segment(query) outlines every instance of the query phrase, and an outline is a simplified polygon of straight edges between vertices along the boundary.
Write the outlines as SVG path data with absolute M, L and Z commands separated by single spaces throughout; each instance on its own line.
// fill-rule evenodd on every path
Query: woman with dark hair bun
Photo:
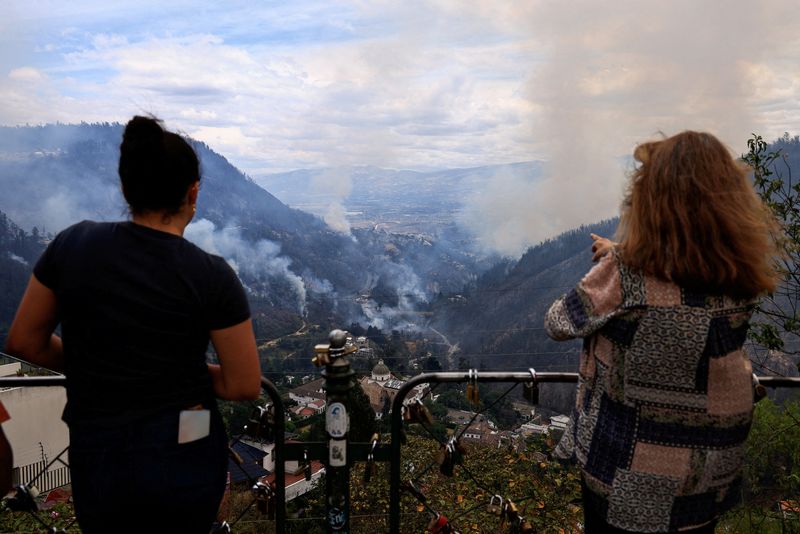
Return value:
M 757 297 L 775 289 L 778 278 L 773 266 L 775 251 L 771 236 L 776 224 L 754 191 L 747 177 L 747 171 L 713 135 L 688 131 L 669 138 L 640 145 L 633 155 L 640 165 L 633 174 L 623 203 L 616 243 L 592 234 L 594 258 L 597 263 L 573 290 L 556 301 L 546 314 L 545 327 L 554 340 L 583 338 L 577 398 L 571 422 L 555 452 L 561 458 L 574 457 L 582 467 L 585 533 L 713 533 L 718 516 L 735 505 L 739 497 L 745 439 L 750 429 L 753 407 L 752 368 L 743 346 Z
M 215 519 L 227 479 L 227 439 L 215 398 L 233 400 L 257 399 L 260 391 L 260 369 L 246 295 L 235 273 L 221 257 L 208 254 L 181 237 L 195 212 L 200 176 L 197 154 L 182 137 L 164 130 L 156 119 L 137 116 L 127 123 L 120 148 L 119 175 L 132 220 L 110 223 L 84 221 L 62 231 L 49 245 L 36 265 L 7 338 L 6 351 L 34 364 L 65 373 L 67 380 L 67 403 L 63 416 L 70 429 L 70 461 L 74 504 L 82 532 L 138 532 L 149 531 L 207 533 Z M 215 348 L 220 364 L 205 363 L 209 340 Z M 61 337 L 53 332 L 61 324 Z

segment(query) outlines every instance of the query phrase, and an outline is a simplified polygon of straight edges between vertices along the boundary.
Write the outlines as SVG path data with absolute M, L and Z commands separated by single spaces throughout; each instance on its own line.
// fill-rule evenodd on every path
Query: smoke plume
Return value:
M 248 279 L 264 283 L 270 276 L 285 279 L 296 293 L 298 308 L 301 314 L 305 315 L 306 299 L 306 289 L 302 278 L 290 270 L 291 259 L 280 255 L 280 245 L 267 240 L 260 240 L 254 243 L 247 242 L 242 238 L 240 230 L 232 225 L 218 230 L 214 223 L 206 219 L 201 219 L 187 226 L 184 237 L 206 251 L 224 257 L 245 283 Z
M 346 217 L 346 211 L 343 203 L 351 193 L 352 187 L 352 181 L 348 168 L 341 167 L 328 169 L 312 178 L 311 185 L 313 191 L 321 197 L 327 199 L 328 205 L 322 219 L 335 231 L 351 236 L 351 229 Z
M 532 35 L 536 49 L 546 51 L 529 65 L 530 75 L 525 91 L 534 111 L 527 117 L 538 154 L 548 162 L 544 178 L 533 183 L 496 175 L 483 195 L 469 199 L 465 208 L 481 241 L 490 248 L 514 256 L 529 246 L 556 233 L 615 215 L 626 181 L 626 159 L 639 142 L 689 129 L 712 132 L 739 154 L 751 132 L 761 131 L 768 117 L 764 92 L 773 73 L 763 67 L 776 56 L 780 58 L 781 48 L 797 42 L 792 25 L 784 21 L 797 18 L 794 3 L 780 0 L 762 6 L 742 1 L 726 2 L 686 0 L 671 2 L 648 2 L 625 0 L 611 4 L 588 1 L 566 2 L 534 2 L 496 14 L 495 20 Z

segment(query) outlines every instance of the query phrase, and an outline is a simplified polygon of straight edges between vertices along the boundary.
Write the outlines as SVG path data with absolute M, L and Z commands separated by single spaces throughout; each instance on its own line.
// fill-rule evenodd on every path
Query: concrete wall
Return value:
M 320 469 L 320 470 L 312 474 L 312 479 L 307 482 L 304 478 L 297 482 L 286 487 L 285 490 L 285 500 L 288 502 L 310 491 L 318 484 L 320 479 L 324 473 L 324 469 Z
M 54 386 L 50 387 L 35 387 L 13 388 L 0 390 L 0 399 L 8 411 L 11 419 L 3 424 L 3 429 L 11 445 L 14 456 L 14 467 L 22 467 L 43 461 L 43 452 L 48 462 L 52 460 L 68 446 L 69 442 L 68 428 L 61 418 L 66 401 L 66 393 L 63 387 Z M 53 470 L 64 466 L 56 463 Z M 67 461 L 66 454 L 61 458 Z

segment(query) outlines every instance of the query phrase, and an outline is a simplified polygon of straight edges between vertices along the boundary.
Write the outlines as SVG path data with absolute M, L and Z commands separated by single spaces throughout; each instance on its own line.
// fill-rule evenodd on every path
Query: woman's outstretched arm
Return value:
M 612 250 L 612 249 L 619 244 L 606 238 L 590 232 L 590 237 L 592 238 L 593 244 L 591 249 L 593 254 L 592 261 L 596 262 Z
M 249 318 L 239 324 L 226 328 L 210 331 L 210 337 L 218 356 L 219 364 L 208 364 L 215 394 L 218 398 L 228 400 L 252 400 L 258 398 L 261 388 L 261 378 L 260 365 L 251 321 Z
M 35 276 L 31 276 L 28 286 L 23 296 L 6 340 L 5 350 L 10 354 L 36 365 L 60 372 L 64 371 L 64 363 L 62 343 L 61 338 L 53 333 L 58 323 L 56 295 L 53 291 L 39 281 Z

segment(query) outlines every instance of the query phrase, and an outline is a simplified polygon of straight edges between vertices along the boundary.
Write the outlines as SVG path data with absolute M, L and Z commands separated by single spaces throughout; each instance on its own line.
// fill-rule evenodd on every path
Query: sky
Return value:
M 298 169 L 368 164 L 389 168 L 427 170 L 538 160 L 550 161 L 548 174 L 535 184 L 500 175 L 490 195 L 468 209 L 494 230 L 511 221 L 526 235 L 537 237 L 615 214 L 625 182 L 623 163 L 638 142 L 692 128 L 712 132 L 739 153 L 752 131 L 769 138 L 800 133 L 800 15 L 795 0 L 670 0 L 526 0 L 420 0 L 170 1 L 5 0 L 0 7 L 0 125 L 64 122 L 125 121 L 135 114 L 151 113 L 163 119 L 168 127 L 203 141 L 255 179 L 269 173 Z

